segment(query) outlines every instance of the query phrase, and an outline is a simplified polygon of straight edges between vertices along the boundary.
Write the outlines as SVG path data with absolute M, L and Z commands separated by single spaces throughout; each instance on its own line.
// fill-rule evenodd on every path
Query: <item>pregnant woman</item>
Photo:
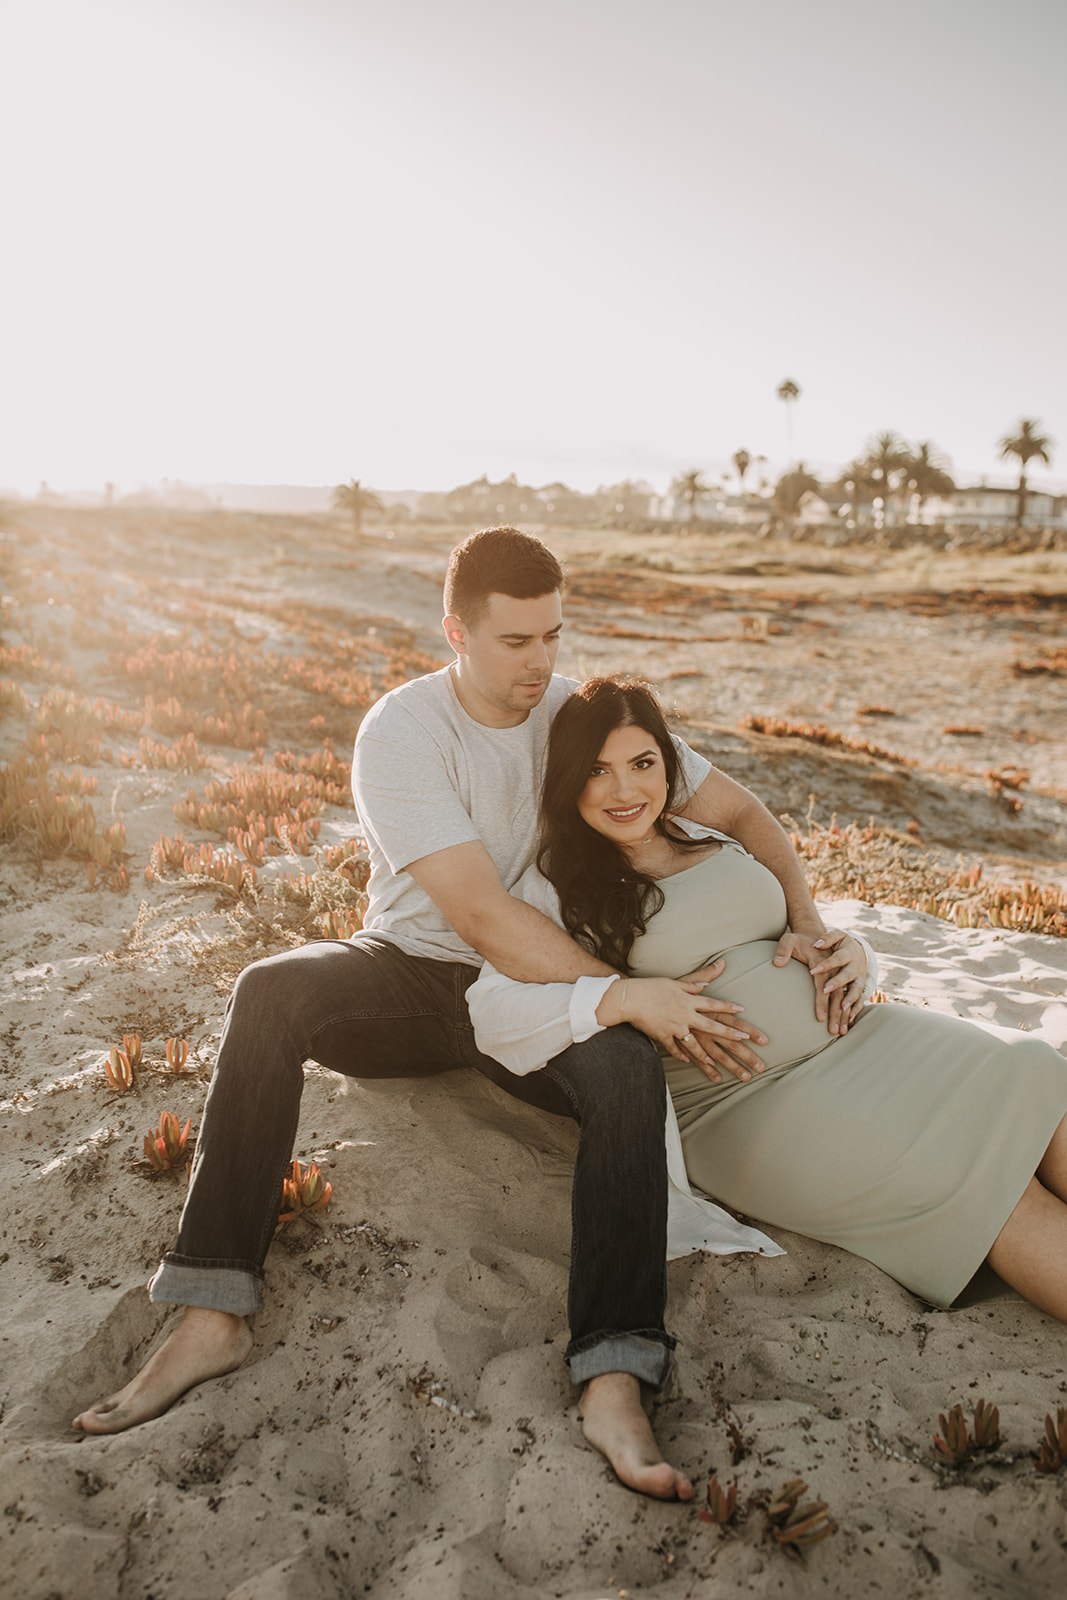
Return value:
M 688 1178 L 698 1189 L 746 1215 L 837 1245 L 869 1259 L 930 1304 L 950 1306 L 985 1259 L 1013 1287 L 1044 1310 L 1067 1322 L 1067 1062 L 1051 1045 L 1032 1037 L 902 1005 L 863 1005 L 867 949 L 842 933 L 830 934 L 816 963 L 773 961 L 787 918 L 779 881 L 731 839 L 670 814 L 677 759 L 663 715 L 651 691 L 635 680 L 603 678 L 588 681 L 562 706 L 552 727 L 542 794 L 540 872 L 533 868 L 513 892 L 539 906 L 617 970 L 619 977 L 578 979 L 577 984 L 519 985 L 488 966 L 467 994 L 479 1046 L 515 1072 L 533 1071 L 577 1039 L 619 1023 L 661 1028 L 665 978 L 675 978 L 722 958 L 723 970 L 702 992 L 718 1030 L 743 1008 L 768 1037 L 759 1068 L 739 1059 L 731 1076 L 697 1064 L 692 1034 L 682 1034 L 665 1066 Z M 827 990 L 843 992 L 843 1021 L 833 1035 L 816 1016 L 812 977 Z

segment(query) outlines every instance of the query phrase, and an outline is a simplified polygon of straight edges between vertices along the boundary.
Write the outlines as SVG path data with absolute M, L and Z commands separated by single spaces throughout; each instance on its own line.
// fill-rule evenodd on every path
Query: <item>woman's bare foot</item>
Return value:
M 202 1381 L 225 1374 L 242 1364 L 252 1347 L 252 1335 L 243 1317 L 197 1307 L 187 1307 L 179 1324 L 126 1387 L 73 1419 L 72 1428 L 93 1434 L 111 1434 L 159 1416 L 187 1390 Z
M 636 1377 L 626 1372 L 611 1372 L 590 1380 L 583 1391 L 580 1408 L 584 1435 L 590 1444 L 605 1456 L 622 1482 L 636 1491 L 662 1499 L 690 1500 L 695 1492 L 690 1480 L 664 1460 L 641 1402 L 640 1384 Z

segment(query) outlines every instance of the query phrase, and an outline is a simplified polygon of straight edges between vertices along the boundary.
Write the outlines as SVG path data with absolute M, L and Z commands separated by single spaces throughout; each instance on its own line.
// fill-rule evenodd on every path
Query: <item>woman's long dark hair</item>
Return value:
M 616 844 L 586 824 L 576 805 L 609 735 L 618 728 L 634 725 L 648 732 L 656 742 L 665 764 L 667 801 L 653 828 L 679 850 L 704 844 L 688 838 L 667 820 L 679 778 L 678 755 L 659 704 L 651 688 L 633 677 L 609 676 L 589 679 L 567 699 L 551 723 L 540 807 L 538 868 L 558 891 L 565 929 L 607 964 L 626 973 L 635 937 L 645 932 L 648 920 L 663 904 L 663 893 L 653 878 L 636 870 Z

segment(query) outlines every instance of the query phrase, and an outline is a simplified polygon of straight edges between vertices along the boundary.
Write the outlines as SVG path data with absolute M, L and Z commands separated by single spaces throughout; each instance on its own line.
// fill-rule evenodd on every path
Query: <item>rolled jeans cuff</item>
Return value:
M 247 1316 L 259 1311 L 263 1300 L 261 1282 L 253 1272 L 223 1267 L 190 1266 L 164 1260 L 148 1284 L 150 1300 L 154 1303 L 178 1304 L 225 1312 L 240 1316 Z
M 628 1372 L 657 1390 L 664 1386 L 671 1371 L 673 1339 L 668 1342 L 636 1333 L 602 1335 L 587 1348 L 578 1349 L 567 1357 L 572 1384 L 583 1385 L 593 1378 L 609 1372 Z

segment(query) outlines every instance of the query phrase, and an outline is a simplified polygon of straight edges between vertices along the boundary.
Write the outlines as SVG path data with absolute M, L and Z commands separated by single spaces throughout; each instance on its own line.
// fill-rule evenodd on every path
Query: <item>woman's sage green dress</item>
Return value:
M 689 1179 L 709 1196 L 755 1219 L 830 1242 L 867 1258 L 933 1305 L 949 1306 L 973 1276 L 1021 1196 L 1067 1109 L 1067 1061 L 1047 1042 L 902 1004 L 868 1004 L 844 1037 L 833 1037 L 815 1016 L 812 980 L 804 964 L 771 965 L 786 919 L 785 897 L 774 875 L 735 846 L 725 845 L 717 854 L 659 883 L 666 901 L 635 945 L 630 966 L 635 976 L 681 975 L 721 955 L 727 964 L 709 991 L 739 1003 L 770 1040 L 759 1052 L 768 1069 L 745 1084 L 731 1077 L 714 1086 L 699 1068 L 665 1057 L 668 1085 L 676 1109 Z

